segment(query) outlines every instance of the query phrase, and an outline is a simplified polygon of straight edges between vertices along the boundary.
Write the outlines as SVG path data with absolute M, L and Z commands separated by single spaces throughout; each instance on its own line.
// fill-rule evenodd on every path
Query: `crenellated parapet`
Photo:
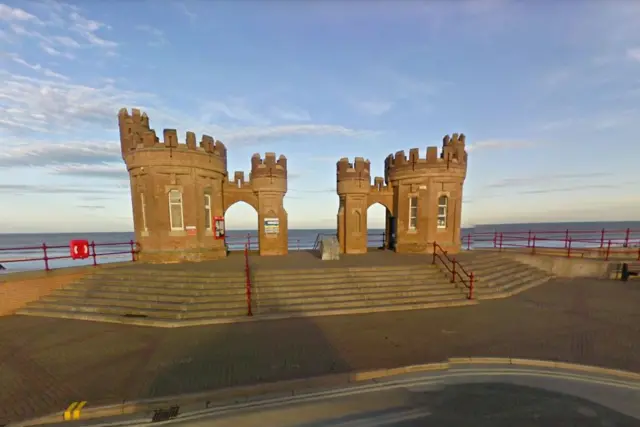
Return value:
M 348 158 L 341 158 L 337 163 L 337 191 L 339 195 L 350 193 L 360 193 L 364 194 L 368 193 L 371 189 L 370 161 L 361 157 L 356 157 L 353 163 L 350 163 Z
M 179 141 L 177 130 L 173 129 L 164 129 L 162 135 L 162 141 L 158 137 L 155 130 L 150 128 L 148 115 L 138 109 L 132 109 L 130 114 L 126 108 L 122 108 L 118 114 L 122 156 L 127 164 L 135 166 L 141 163 L 159 163 L 166 164 L 170 159 L 172 163 L 191 164 L 195 166 L 200 166 L 204 169 L 212 169 L 222 173 L 226 173 L 227 159 L 227 150 L 224 144 L 208 135 L 203 135 L 198 143 L 195 133 L 188 131 L 184 142 Z
M 448 174 L 454 176 L 465 176 L 467 167 L 467 154 L 465 148 L 465 136 L 462 134 L 459 135 L 454 133 L 451 137 L 447 135 L 443 139 L 442 148 L 440 152 L 436 146 L 427 147 L 426 153 L 426 157 L 421 157 L 418 148 L 411 148 L 408 157 L 404 151 L 399 151 L 394 154 L 390 154 L 385 161 L 385 178 L 387 182 L 392 181 L 398 178 L 405 178 L 422 176 L 425 177 L 432 175 L 439 176 Z
M 265 177 L 287 179 L 287 160 L 285 156 L 281 154 L 276 160 L 276 154 L 272 152 L 265 153 L 264 160 L 259 153 L 255 153 L 252 157 L 251 162 L 251 178 L 253 179 Z
M 281 192 L 286 193 L 287 189 L 287 158 L 283 155 L 276 157 L 275 153 L 270 152 L 265 154 L 264 159 L 258 152 L 253 155 L 251 161 L 251 171 L 249 175 L 249 179 L 245 181 L 245 173 L 241 171 L 235 171 L 232 177 L 230 173 L 227 183 L 227 188 L 231 191 L 238 189 L 256 192 Z
M 385 185 L 385 179 L 382 177 L 374 177 L 374 182 L 370 189 L 371 193 L 379 193 L 384 194 L 389 193 L 393 193 L 393 190 L 391 186 Z

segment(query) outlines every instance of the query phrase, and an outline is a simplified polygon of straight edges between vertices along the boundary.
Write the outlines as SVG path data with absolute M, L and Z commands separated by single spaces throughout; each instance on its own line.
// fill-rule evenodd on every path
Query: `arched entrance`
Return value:
M 241 200 L 237 200 L 227 207 L 224 213 L 226 232 L 226 237 L 225 241 L 229 251 L 242 251 L 247 244 L 250 251 L 259 251 L 259 230 L 258 213 L 255 207 L 247 202 Z
M 367 222 L 367 245 L 369 249 L 373 248 L 378 249 L 387 249 L 386 240 L 386 234 L 388 210 L 381 202 L 374 202 L 368 207 L 366 216 Z

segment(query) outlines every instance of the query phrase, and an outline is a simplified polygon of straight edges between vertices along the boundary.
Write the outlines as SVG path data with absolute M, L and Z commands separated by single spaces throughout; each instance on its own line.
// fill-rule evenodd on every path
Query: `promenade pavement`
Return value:
M 442 309 L 265 321 L 171 329 L 162 329 L 59 319 L 15 316 L 0 317 L 0 424 L 63 410 L 71 401 L 86 400 L 92 405 L 127 400 L 201 391 L 211 389 L 343 372 L 443 361 L 450 357 L 485 356 L 547 359 L 602 366 L 640 372 L 640 287 L 638 283 L 588 279 L 564 280 L 557 279 L 511 298 L 484 302 L 475 306 Z

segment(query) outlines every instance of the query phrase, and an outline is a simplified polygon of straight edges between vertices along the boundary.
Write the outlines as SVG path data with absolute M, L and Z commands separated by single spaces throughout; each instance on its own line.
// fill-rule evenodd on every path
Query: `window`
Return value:
M 142 226 L 144 232 L 148 231 L 146 217 L 146 205 L 144 193 L 140 193 L 141 212 L 142 218 Z
M 448 203 L 448 197 L 444 195 L 439 197 L 438 202 L 438 217 L 437 228 L 446 228 L 447 226 Z
M 361 233 L 361 221 L 362 223 L 361 212 L 358 210 L 357 209 L 354 213 L 354 223 L 355 221 L 354 228 L 354 232 L 357 233 Z
M 208 230 L 212 230 L 212 220 L 211 199 L 211 195 L 205 192 L 204 197 L 204 203 L 205 225 L 205 229 Z
M 183 230 L 183 213 L 182 196 L 179 190 L 171 190 L 169 193 L 169 206 L 170 220 L 171 230 Z
M 409 214 L 409 230 L 416 230 L 417 228 L 417 218 L 418 202 L 418 198 L 416 197 L 410 197 Z

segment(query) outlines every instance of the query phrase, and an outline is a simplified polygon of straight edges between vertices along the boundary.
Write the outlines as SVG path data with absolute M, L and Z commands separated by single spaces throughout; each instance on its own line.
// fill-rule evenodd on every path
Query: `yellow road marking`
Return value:
M 76 420 L 80 419 L 80 413 L 81 409 L 88 403 L 86 401 L 82 401 L 77 405 L 73 411 L 73 419 Z
M 72 402 L 69 406 L 64 413 L 63 417 L 65 421 L 68 421 L 72 419 L 72 414 L 74 410 L 79 403 L 80 402 Z

